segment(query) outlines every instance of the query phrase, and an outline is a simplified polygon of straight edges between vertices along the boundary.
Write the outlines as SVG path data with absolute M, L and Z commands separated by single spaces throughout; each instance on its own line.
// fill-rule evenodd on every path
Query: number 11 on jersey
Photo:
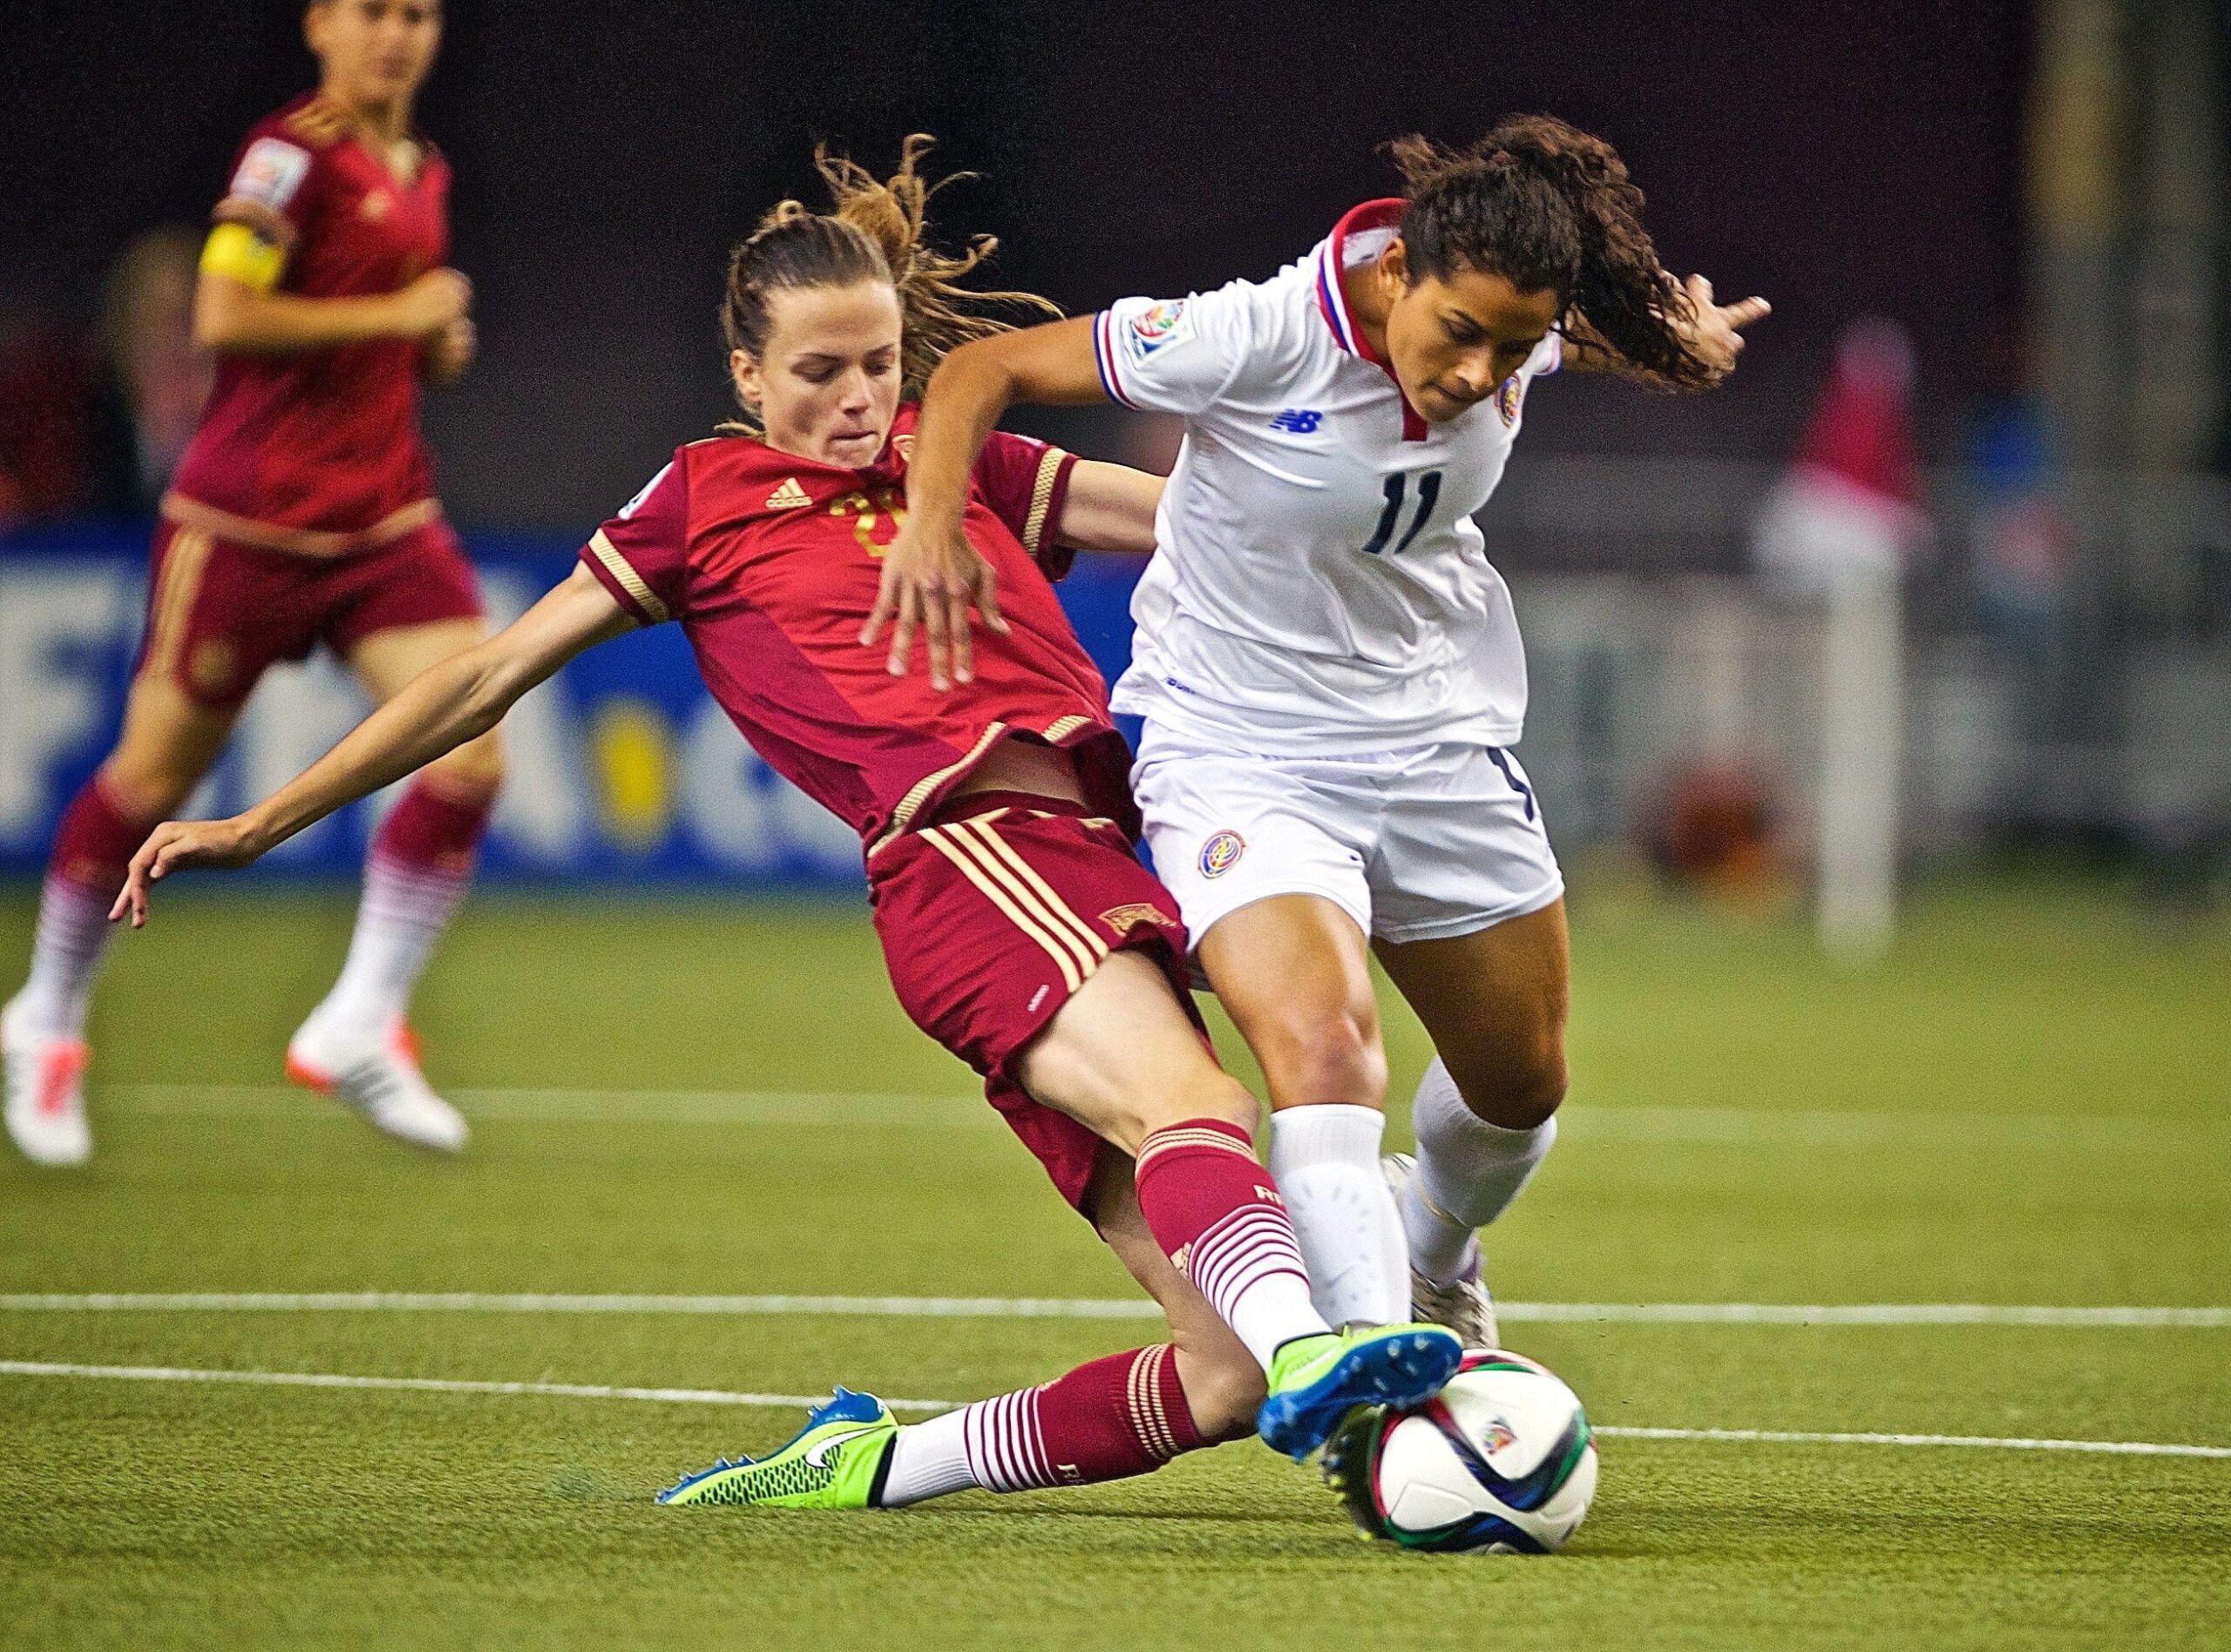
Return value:
M 1408 479 L 1407 473 L 1398 473 L 1387 477 L 1383 489 L 1385 502 L 1372 537 L 1362 548 L 1364 555 L 1380 555 L 1385 551 L 1396 526 L 1405 502 Z M 1418 508 L 1413 522 L 1394 550 L 1397 555 L 1408 547 L 1425 526 L 1436 505 L 1443 473 L 1437 470 L 1423 472 L 1419 478 Z

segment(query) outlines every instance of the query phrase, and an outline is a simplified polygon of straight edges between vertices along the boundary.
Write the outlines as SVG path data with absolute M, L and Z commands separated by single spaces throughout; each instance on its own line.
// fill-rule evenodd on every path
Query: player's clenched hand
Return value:
M 146 918 L 151 884 L 172 871 L 194 867 L 234 868 L 251 863 L 268 846 L 242 816 L 225 820 L 161 823 L 151 834 L 130 862 L 126 880 L 109 913 L 111 922 L 121 921 L 128 913 L 133 928 L 143 927 Z
M 461 377 L 470 366 L 477 352 L 477 333 L 473 322 L 462 316 L 427 336 L 424 342 L 423 372 L 427 380 L 437 384 L 448 384 Z
M 1715 380 L 1726 377 L 1733 369 L 1744 345 L 1741 330 L 1770 313 L 1771 307 L 1764 298 L 1754 295 L 1725 306 L 1716 304 L 1712 283 L 1700 274 L 1692 274 L 1683 288 L 1688 301 L 1685 313 L 1676 318 L 1676 327 L 1688 349 L 1710 369 Z
M 424 337 L 436 333 L 466 317 L 471 298 L 471 282 L 460 272 L 445 267 L 427 271 L 393 295 L 397 316 L 397 332 L 405 335 Z
M 892 675 L 905 675 L 917 629 L 926 637 L 929 679 L 939 692 L 973 678 L 969 613 L 973 606 L 988 629 L 1005 635 L 1008 628 L 999 611 L 996 572 L 957 524 L 945 529 L 924 527 L 920 511 L 908 512 L 884 557 L 878 599 L 861 632 L 862 646 L 873 646 L 885 624 L 892 626 L 887 666 Z

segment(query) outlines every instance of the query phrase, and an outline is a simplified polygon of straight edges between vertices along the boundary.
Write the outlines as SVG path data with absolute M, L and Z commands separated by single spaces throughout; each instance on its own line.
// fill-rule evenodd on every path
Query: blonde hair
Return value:
M 773 292 L 875 281 L 890 283 L 900 301 L 902 396 L 917 398 L 943 356 L 962 343 L 1062 314 L 1051 301 L 1026 291 L 969 289 L 959 284 L 998 249 L 994 236 L 975 235 L 960 254 L 941 254 L 927 243 L 927 206 L 938 191 L 967 173 L 929 182 L 919 166 L 935 139 L 919 132 L 905 139 L 897 172 L 886 180 L 822 145 L 815 148 L 815 166 L 831 198 L 833 211 L 818 214 L 795 199 L 781 201 L 763 216 L 754 234 L 730 253 L 721 311 L 722 333 L 730 349 L 759 358 L 770 328 L 769 301 Z M 722 428 L 760 434 L 757 410 L 747 406 L 741 419 Z

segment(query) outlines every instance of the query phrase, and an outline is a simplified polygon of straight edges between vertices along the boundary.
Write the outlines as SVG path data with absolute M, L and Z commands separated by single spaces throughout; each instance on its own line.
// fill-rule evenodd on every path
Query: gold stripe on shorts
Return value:
M 1088 968 L 1108 956 L 1109 949 L 1093 926 L 1082 920 L 1033 866 L 998 834 L 993 823 L 993 816 L 972 816 L 954 823 L 960 829 L 973 833 L 1029 887 L 1060 925 L 1083 942 L 1088 952 Z
M 166 678 L 173 672 L 214 544 L 211 535 L 199 529 L 176 527 L 164 553 L 149 621 L 149 637 L 142 674 Z
M 964 820 L 937 828 L 947 841 L 972 858 L 977 868 L 999 886 L 1066 951 L 1080 971 L 1080 979 L 1092 974 L 1105 950 L 1096 954 L 1090 946 L 1081 944 L 1074 931 L 1066 926 L 1061 915 L 1068 911 L 1055 900 L 1051 906 L 966 829 L 974 823 Z
M 1070 992 L 1074 992 L 1082 985 L 1083 978 L 1072 954 L 1054 939 L 1038 921 L 1021 910 L 999 884 L 989 879 L 966 850 L 946 838 L 944 826 L 926 828 L 918 835 L 953 863 L 1015 926 L 1040 945 L 1056 963 Z

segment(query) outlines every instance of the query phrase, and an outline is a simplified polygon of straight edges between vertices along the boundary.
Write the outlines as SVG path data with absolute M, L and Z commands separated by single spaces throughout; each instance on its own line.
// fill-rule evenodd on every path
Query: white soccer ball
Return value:
M 1596 1487 L 1598 1465 L 1587 1419 L 1577 1397 L 1560 1378 L 1536 1362 L 1502 1351 L 1473 1351 L 1438 1396 L 1407 1412 L 1375 1408 L 1360 1412 L 1345 1423 L 1326 1450 L 1325 1472 L 1366 1534 L 1421 1550 L 1546 1554 L 1563 1547 L 1582 1523 Z

